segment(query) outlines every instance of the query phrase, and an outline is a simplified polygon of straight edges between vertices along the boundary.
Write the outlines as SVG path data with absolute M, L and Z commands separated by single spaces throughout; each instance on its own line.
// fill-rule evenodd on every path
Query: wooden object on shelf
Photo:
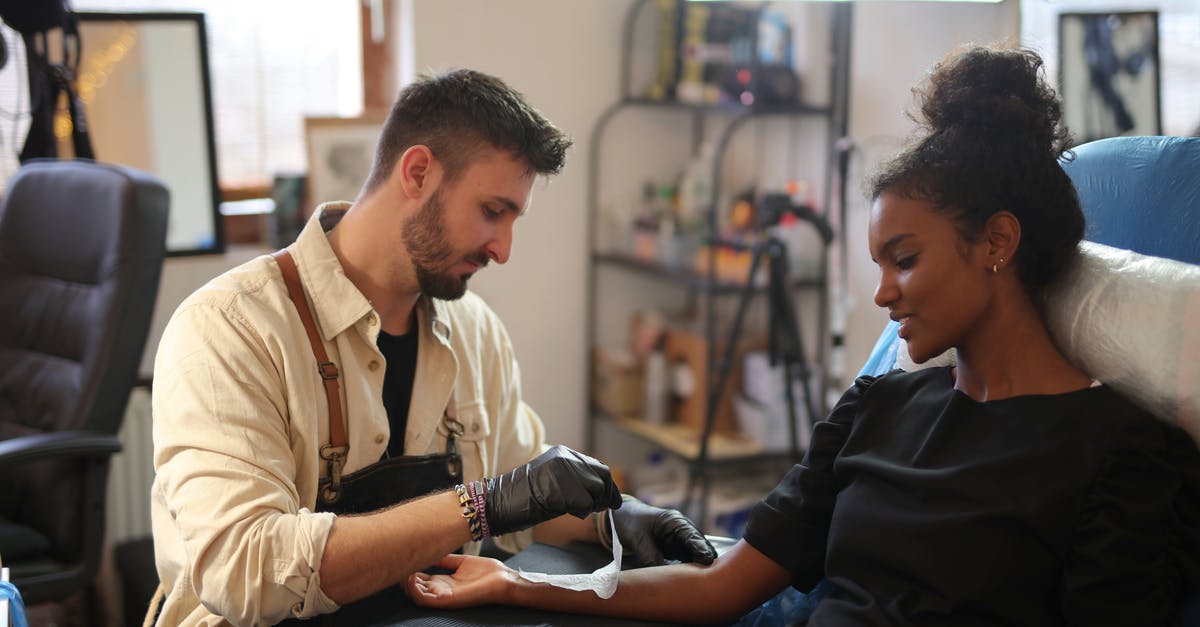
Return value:
M 617 425 L 687 460 L 698 459 L 700 446 L 700 430 L 684 424 L 653 425 L 641 420 L 629 418 L 614 418 Z M 762 449 L 759 444 L 737 433 L 729 434 L 715 433 L 711 436 L 709 454 L 711 460 L 752 456 L 762 453 Z
M 618 347 L 601 347 L 593 349 L 594 373 L 592 396 L 597 407 L 612 416 L 637 416 L 641 414 L 644 396 L 642 369 L 629 351 Z
M 672 402 L 672 420 L 698 432 L 703 429 L 709 394 L 709 375 L 715 376 L 715 370 L 708 367 L 708 341 L 701 335 L 679 328 L 668 328 L 664 344 L 664 352 L 669 364 L 684 363 L 691 374 L 692 390 Z M 736 351 L 726 389 L 716 410 L 713 433 L 726 435 L 739 434 L 732 399 L 742 386 L 742 365 L 746 352 L 763 349 L 764 342 L 761 338 L 745 337 Z M 718 346 L 718 354 L 723 353 L 723 347 Z

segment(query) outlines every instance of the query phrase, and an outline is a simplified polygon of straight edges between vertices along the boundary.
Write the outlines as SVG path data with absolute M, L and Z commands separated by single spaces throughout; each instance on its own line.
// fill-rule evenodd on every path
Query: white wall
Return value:
M 851 161 L 850 186 L 852 197 L 848 219 L 851 295 L 853 303 L 847 326 L 847 365 L 851 377 L 865 360 L 887 318 L 872 300 L 878 274 L 865 245 L 869 205 L 860 192 L 861 182 L 880 161 L 896 151 L 914 128 L 905 114 L 912 103 L 911 90 L 940 58 L 961 44 L 972 42 L 983 44 L 1003 40 L 1018 40 L 1020 19 L 1019 2 L 1007 0 L 999 4 L 920 2 L 861 2 L 855 4 L 851 80 L 850 134 L 858 148 Z
M 412 2 L 406 7 L 413 37 L 408 60 L 417 71 L 467 66 L 497 75 L 516 87 L 577 142 L 565 172 L 535 194 L 533 209 L 519 224 L 510 264 L 481 273 L 471 284 L 503 317 L 513 338 L 523 372 L 526 398 L 545 418 L 551 440 L 577 446 L 583 443 L 583 416 L 587 354 L 585 344 L 587 255 L 586 174 L 590 132 L 600 112 L 617 98 L 620 32 L 629 0 L 507 0 L 458 0 L 451 2 Z M 911 125 L 903 113 L 912 86 L 938 58 L 963 41 L 986 42 L 1018 35 L 1019 3 L 1009 0 L 1001 4 L 958 4 L 907 2 L 856 2 L 853 53 L 851 135 L 862 147 L 852 164 L 851 191 L 858 193 L 860 176 L 906 135 Z M 865 248 L 866 203 L 855 198 L 849 222 L 855 302 L 848 329 L 848 367 L 854 368 L 864 360 L 886 319 L 870 301 L 877 273 Z
M 489 268 L 473 279 L 470 286 L 487 300 L 505 322 L 514 341 L 523 376 L 525 397 L 546 421 L 550 441 L 582 446 L 586 370 L 585 351 L 587 246 L 586 177 L 589 132 L 598 116 L 617 96 L 620 26 L 629 1 L 603 0 L 458 0 L 412 3 L 413 62 L 417 71 L 466 67 L 497 75 L 520 91 L 550 119 L 576 139 L 565 172 L 546 185 L 535 185 L 532 209 L 517 224 L 512 257 L 506 266 Z

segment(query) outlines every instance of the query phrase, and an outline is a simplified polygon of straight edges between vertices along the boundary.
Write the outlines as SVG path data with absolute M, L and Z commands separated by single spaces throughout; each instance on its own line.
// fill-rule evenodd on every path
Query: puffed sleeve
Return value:
M 862 399 L 877 378 L 866 376 L 859 378 L 837 403 L 827 419 L 814 425 L 809 449 L 803 460 L 789 471 L 773 491 L 752 509 L 744 537 L 748 543 L 791 573 L 795 587 L 806 590 L 817 582 L 822 575 L 830 523 L 837 494 L 842 488 L 833 471 L 834 462 L 847 440 Z
M 1196 524 L 1196 505 L 1186 500 L 1196 496 L 1195 480 L 1200 468 L 1197 452 L 1181 431 L 1148 417 L 1130 423 L 1117 435 L 1084 501 L 1063 572 L 1063 614 L 1069 625 L 1149 626 L 1175 624 L 1186 589 L 1195 572 L 1196 530 L 1186 528 Z
M 1200 618 L 1200 451 L 1195 442 L 1181 430 L 1172 430 L 1172 436 L 1169 441 L 1169 460 L 1173 467 L 1180 471 L 1180 493 L 1175 497 L 1171 552 L 1181 576 L 1183 597 L 1193 620 Z

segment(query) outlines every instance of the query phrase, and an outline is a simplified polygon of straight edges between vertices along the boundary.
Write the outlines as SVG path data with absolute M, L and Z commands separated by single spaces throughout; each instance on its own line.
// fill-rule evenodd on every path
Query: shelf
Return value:
M 654 425 L 638 419 L 626 417 L 614 417 L 602 412 L 595 412 L 596 419 L 628 432 L 689 462 L 698 461 L 700 446 L 700 435 L 698 431 L 686 425 L 675 423 L 660 425 Z M 789 452 L 764 451 L 760 444 L 740 435 L 729 435 L 713 433 L 709 443 L 709 464 L 718 465 L 724 462 L 765 461 L 789 458 Z
M 711 286 L 707 277 L 690 269 L 666 265 L 619 253 L 593 253 L 593 261 L 626 269 L 645 275 L 681 283 L 690 289 L 710 289 L 714 292 L 722 294 L 740 293 L 745 287 L 745 282 L 737 281 L 717 280 Z M 824 286 L 825 281 L 817 277 L 803 277 L 793 280 L 793 286 L 803 288 L 818 288 Z M 754 286 L 756 291 L 765 291 L 766 287 L 765 279 L 761 285 Z M 766 278 L 766 269 L 762 268 L 760 276 Z
M 628 97 L 620 100 L 621 105 L 653 108 L 657 107 L 691 111 L 700 113 L 711 112 L 728 113 L 738 115 L 807 115 L 822 116 L 832 114 L 832 109 L 827 106 L 822 107 L 802 104 L 780 105 L 747 106 L 731 103 L 698 104 L 681 102 L 670 100 L 658 100 L 636 97 Z

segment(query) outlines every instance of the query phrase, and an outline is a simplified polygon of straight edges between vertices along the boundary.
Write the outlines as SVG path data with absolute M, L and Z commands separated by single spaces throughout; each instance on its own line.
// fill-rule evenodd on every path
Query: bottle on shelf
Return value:
M 715 144 L 712 139 L 703 143 L 695 156 L 688 162 L 680 176 L 678 186 L 678 213 L 680 222 L 685 231 L 702 224 L 711 200 L 712 184 L 711 177 L 713 164 L 715 157 Z
M 654 261 L 657 257 L 657 237 L 659 224 L 657 203 L 658 189 L 657 185 L 650 181 L 646 181 L 643 186 L 641 204 L 637 215 L 634 220 L 630 253 L 633 257 L 646 261 Z

